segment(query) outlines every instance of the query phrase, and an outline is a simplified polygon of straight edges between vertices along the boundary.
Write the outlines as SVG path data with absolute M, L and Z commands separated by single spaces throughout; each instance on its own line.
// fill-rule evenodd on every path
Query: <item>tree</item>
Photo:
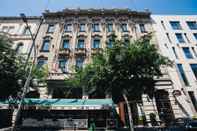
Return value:
M 15 50 L 12 47 L 13 44 L 11 40 L 4 36 L 0 36 L 0 99 L 8 99 L 9 96 L 12 96 L 13 98 L 17 97 L 17 93 L 22 91 L 22 88 L 23 84 L 22 82 L 22 86 L 19 85 L 19 80 L 23 81 L 24 82 L 26 79 L 27 74 L 27 70 L 25 68 L 25 57 L 17 54 Z M 38 79 L 45 78 L 46 74 L 47 76 L 47 72 L 46 70 L 34 68 L 33 71 L 32 78 L 36 78 Z
M 149 34 L 135 41 L 127 43 L 124 41 L 116 40 L 114 35 L 113 37 L 113 47 L 105 50 L 101 53 L 96 55 L 93 59 L 92 63 L 89 64 L 81 71 L 83 75 L 80 78 L 81 81 L 77 82 L 79 87 L 81 83 L 85 87 L 89 87 L 89 89 L 93 89 L 97 91 L 97 92 L 110 93 L 114 101 L 117 102 L 124 100 L 127 106 L 129 117 L 130 122 L 129 122 L 131 130 L 133 129 L 133 123 L 130 105 L 129 102 L 131 100 L 141 100 L 142 94 L 146 93 L 151 95 L 154 91 L 154 82 L 155 84 L 154 78 L 162 76 L 161 70 L 161 66 L 171 66 L 171 61 L 165 57 L 158 53 L 158 51 L 154 44 L 151 43 L 151 34 Z M 73 78 L 76 78 L 77 73 Z

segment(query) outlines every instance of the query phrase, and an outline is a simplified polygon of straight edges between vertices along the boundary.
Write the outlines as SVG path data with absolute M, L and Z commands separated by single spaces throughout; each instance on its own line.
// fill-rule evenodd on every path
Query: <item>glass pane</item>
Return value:
M 140 29 L 141 33 L 145 33 L 146 32 L 145 25 L 143 24 L 138 25 L 140 26 Z
M 186 23 L 188 24 L 188 25 L 191 30 L 197 30 L 197 23 L 195 21 L 191 21 Z
M 178 21 L 174 21 L 170 22 L 171 26 L 174 30 L 180 30 L 181 28 L 180 22 Z
M 64 40 L 63 43 L 63 47 L 64 49 L 68 49 L 69 47 L 69 40 Z
M 93 42 L 92 48 L 99 48 L 100 46 L 100 40 L 99 39 L 95 39 Z
M 183 81 L 186 86 L 189 86 L 189 83 L 186 77 L 185 73 L 183 69 L 182 64 L 177 64 L 178 69 L 180 76 L 181 77 Z
M 177 39 L 179 43 L 184 43 L 185 41 L 181 33 L 177 33 L 175 34 Z
M 112 32 L 113 30 L 113 24 L 108 24 L 107 27 L 108 32 Z
M 190 59 L 193 58 L 193 57 L 188 47 L 184 47 L 183 49 L 184 55 L 185 53 L 186 58 Z
M 84 48 L 84 40 L 78 40 L 78 43 L 77 48 Z
M 43 51 L 49 51 L 49 40 L 44 40 L 42 48 Z

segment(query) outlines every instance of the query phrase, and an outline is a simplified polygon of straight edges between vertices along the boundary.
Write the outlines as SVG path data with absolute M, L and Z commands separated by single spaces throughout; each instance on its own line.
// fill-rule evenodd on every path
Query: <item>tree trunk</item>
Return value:
M 128 112 L 129 119 L 129 123 L 130 131 L 134 131 L 133 122 L 133 120 L 131 110 L 127 97 L 125 93 L 123 93 L 123 97 L 126 103 Z

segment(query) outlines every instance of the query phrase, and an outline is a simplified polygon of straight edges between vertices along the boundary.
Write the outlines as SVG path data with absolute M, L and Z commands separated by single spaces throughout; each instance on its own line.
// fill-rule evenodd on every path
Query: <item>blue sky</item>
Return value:
M 197 16 L 197 0 L 0 0 L 0 16 L 17 16 L 21 13 L 26 13 L 24 14 L 33 16 L 40 15 L 46 9 L 48 9 L 54 11 L 59 11 L 65 8 L 128 8 L 141 11 L 147 8 L 148 9 L 154 14 L 196 14 Z

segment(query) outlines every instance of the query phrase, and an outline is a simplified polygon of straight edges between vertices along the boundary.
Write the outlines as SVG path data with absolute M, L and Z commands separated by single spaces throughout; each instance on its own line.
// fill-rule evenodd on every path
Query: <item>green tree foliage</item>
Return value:
M 17 54 L 15 50 L 15 49 L 12 48 L 13 42 L 4 36 L 0 36 L 0 99 L 7 99 L 9 96 L 16 97 L 18 92 L 22 91 L 22 86 L 19 86 L 18 81 L 18 80 L 22 80 L 23 81 L 22 85 L 23 84 L 26 79 L 28 72 L 25 68 L 25 57 Z M 32 78 L 42 79 L 46 77 L 48 73 L 46 68 L 44 71 L 43 69 L 37 69 L 35 66 L 33 69 Z

